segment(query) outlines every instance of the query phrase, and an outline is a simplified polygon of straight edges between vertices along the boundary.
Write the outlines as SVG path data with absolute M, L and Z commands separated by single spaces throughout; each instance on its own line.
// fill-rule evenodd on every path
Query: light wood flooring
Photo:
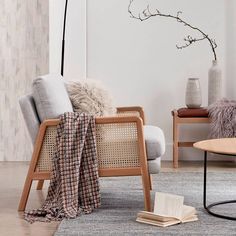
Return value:
M 22 213 L 17 213 L 17 208 L 19 200 L 28 168 L 28 162 L 0 162 L 0 236 L 20 236 L 24 235 L 41 236 L 46 236 L 53 235 L 57 228 L 59 223 L 58 222 L 48 223 L 38 223 L 30 224 L 22 219 Z M 202 172 L 202 162 L 180 162 L 179 169 L 172 169 L 172 162 L 162 162 L 162 172 Z M 37 185 L 33 185 L 27 207 L 30 209 L 39 207 L 45 198 L 47 192 L 45 186 L 43 191 L 39 191 L 35 190 Z M 209 171 L 236 171 L 236 162 L 211 162 L 210 165 Z

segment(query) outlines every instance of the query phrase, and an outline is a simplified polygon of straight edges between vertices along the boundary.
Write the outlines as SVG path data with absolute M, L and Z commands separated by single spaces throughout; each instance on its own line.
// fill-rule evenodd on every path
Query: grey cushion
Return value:
M 34 100 L 32 96 L 33 95 L 27 95 L 25 96 L 20 98 L 19 102 L 26 125 L 31 138 L 32 144 L 34 144 L 37 136 L 40 124 L 39 118 L 37 113 L 36 110 Z
M 42 76 L 34 80 L 32 90 L 33 88 L 33 94 L 32 94 L 35 102 L 38 114 L 41 122 L 45 120 L 46 119 L 50 119 L 57 118 L 62 114 L 65 112 L 73 112 L 73 110 L 72 105 L 65 87 L 63 78 L 59 75 L 56 75 L 50 74 L 48 75 Z
M 161 166 L 161 157 L 158 158 L 154 160 L 150 160 L 148 161 L 148 165 L 149 173 L 152 174 L 156 174 L 160 172 Z
M 153 160 L 157 158 L 162 156 L 165 152 L 165 139 L 163 131 L 158 127 L 152 126 L 144 126 L 144 132 L 146 148 L 147 152 L 147 156 L 148 160 Z

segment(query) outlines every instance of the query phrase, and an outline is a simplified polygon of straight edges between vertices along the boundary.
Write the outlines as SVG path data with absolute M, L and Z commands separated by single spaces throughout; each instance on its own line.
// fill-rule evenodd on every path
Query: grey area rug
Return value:
M 77 219 L 69 220 L 63 220 L 59 226 L 55 236 L 99 235 L 203 235 L 236 235 L 236 221 L 225 220 L 208 215 L 203 208 L 202 202 L 203 182 L 203 173 L 162 173 L 153 177 L 153 182 L 154 188 L 152 192 L 152 199 L 154 196 L 154 192 L 158 191 L 176 194 L 185 196 L 185 204 L 196 207 L 199 217 L 199 221 L 172 226 L 165 228 L 156 227 L 135 222 L 137 212 L 143 209 L 143 197 L 141 181 L 141 177 L 101 178 L 102 207 L 89 215 L 83 215 Z M 214 201 L 229 200 L 236 199 L 236 173 L 221 173 L 209 173 L 208 178 L 208 203 Z M 228 212 L 236 217 L 236 203 L 229 206 L 222 206 L 215 208 L 214 212 Z

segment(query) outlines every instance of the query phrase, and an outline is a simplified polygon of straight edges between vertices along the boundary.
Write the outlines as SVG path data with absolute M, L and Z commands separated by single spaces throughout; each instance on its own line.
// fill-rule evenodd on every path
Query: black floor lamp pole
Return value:
M 62 48 L 61 63 L 61 74 L 63 77 L 64 73 L 64 60 L 65 44 L 65 38 L 66 24 L 67 10 L 68 0 L 66 0 L 65 5 L 64 17 L 63 30 L 63 35 L 62 44 Z

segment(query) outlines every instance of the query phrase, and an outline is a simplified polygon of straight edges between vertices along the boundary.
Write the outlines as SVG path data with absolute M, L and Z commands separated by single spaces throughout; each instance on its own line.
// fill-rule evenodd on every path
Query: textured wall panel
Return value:
M 13 161 L 30 160 L 32 149 L 22 116 L 20 110 L 18 102 L 19 97 L 31 91 L 31 84 L 33 79 L 37 76 L 43 74 L 48 73 L 49 63 L 48 47 L 49 35 L 49 11 L 48 0 L 0 0 L 0 161 Z

